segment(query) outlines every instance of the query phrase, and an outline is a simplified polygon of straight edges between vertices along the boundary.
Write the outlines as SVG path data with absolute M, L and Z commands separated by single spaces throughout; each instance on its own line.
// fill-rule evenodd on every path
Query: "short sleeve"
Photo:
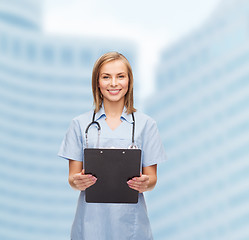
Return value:
M 160 163 L 164 161 L 167 159 L 164 147 L 161 140 L 158 129 L 156 123 L 153 119 L 149 119 L 145 127 L 143 136 L 142 153 L 142 166 L 145 167 Z
M 80 129 L 79 124 L 76 120 L 72 120 L 70 125 L 63 140 L 59 150 L 58 155 L 59 156 L 68 160 L 69 159 L 79 161 L 83 161 L 83 150 L 82 137 Z

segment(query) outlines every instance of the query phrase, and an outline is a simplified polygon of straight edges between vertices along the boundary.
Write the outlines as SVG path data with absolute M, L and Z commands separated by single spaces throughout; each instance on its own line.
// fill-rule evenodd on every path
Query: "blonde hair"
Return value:
M 103 98 L 98 85 L 99 85 L 99 75 L 101 67 L 106 63 L 116 60 L 120 60 L 126 65 L 128 74 L 129 81 L 128 90 L 125 96 L 125 102 L 124 102 L 126 109 L 126 114 L 130 114 L 136 111 L 136 110 L 133 105 L 133 76 L 132 69 L 129 62 L 128 61 L 121 53 L 115 52 L 108 52 L 103 55 L 99 58 L 97 60 L 94 65 L 92 73 L 92 89 L 94 100 L 95 112 L 98 112 L 102 106 Z

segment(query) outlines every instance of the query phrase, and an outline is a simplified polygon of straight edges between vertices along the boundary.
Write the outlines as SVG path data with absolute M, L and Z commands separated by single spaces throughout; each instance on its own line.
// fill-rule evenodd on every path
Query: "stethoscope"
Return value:
M 88 125 L 85 131 L 86 144 L 86 148 L 88 148 L 88 131 L 90 127 L 94 124 L 96 124 L 98 129 L 98 133 L 97 146 L 98 149 L 99 145 L 99 139 L 101 131 L 101 127 L 99 123 L 96 121 L 95 120 L 95 113 L 96 115 L 95 110 L 93 113 L 92 122 L 88 124 Z M 137 149 L 137 147 L 134 142 L 135 125 L 135 118 L 133 112 L 132 114 L 133 123 L 132 134 L 132 144 L 128 147 L 131 149 Z

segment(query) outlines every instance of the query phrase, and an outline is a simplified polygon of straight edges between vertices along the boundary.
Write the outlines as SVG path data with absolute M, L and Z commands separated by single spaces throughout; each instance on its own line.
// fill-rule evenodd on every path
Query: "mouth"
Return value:
M 120 89 L 109 89 L 111 90 L 106 90 L 112 95 L 116 95 L 122 90 Z

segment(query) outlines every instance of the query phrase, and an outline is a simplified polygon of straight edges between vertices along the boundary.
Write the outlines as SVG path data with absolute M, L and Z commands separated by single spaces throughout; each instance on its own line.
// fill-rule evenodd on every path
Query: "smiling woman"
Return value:
M 155 121 L 148 116 L 136 110 L 133 106 L 133 76 L 131 67 L 128 61 L 122 54 L 115 52 L 109 52 L 100 57 L 96 62 L 93 69 L 92 78 L 92 87 L 95 109 L 89 112 L 74 118 L 63 141 L 60 149 L 58 155 L 65 159 L 69 160 L 69 184 L 75 189 L 81 191 L 79 198 L 78 205 L 71 233 L 71 239 L 76 240 L 101 240 L 118 239 L 151 240 L 153 239 L 145 203 L 143 192 L 152 190 L 155 186 L 157 181 L 157 164 L 166 160 L 166 156 L 158 131 Z M 86 148 L 118 148 L 126 149 L 130 147 L 131 141 L 134 148 L 135 146 L 141 150 L 141 162 L 140 177 L 139 174 L 128 181 L 119 181 L 129 190 L 136 191 L 138 195 L 138 202 L 133 204 L 121 203 L 105 203 L 99 202 L 92 203 L 86 202 L 85 195 L 85 190 L 89 188 L 97 182 L 103 176 L 94 176 L 90 174 L 85 174 L 84 165 L 84 155 L 83 153 Z M 88 128 L 93 123 L 101 128 L 101 135 L 96 143 L 91 139 L 95 139 L 96 133 L 96 127 Z M 86 136 L 82 135 L 82 130 L 87 128 Z M 108 175 L 111 175 L 113 169 L 108 169 Z M 114 180 L 111 187 L 115 187 L 115 182 Z

